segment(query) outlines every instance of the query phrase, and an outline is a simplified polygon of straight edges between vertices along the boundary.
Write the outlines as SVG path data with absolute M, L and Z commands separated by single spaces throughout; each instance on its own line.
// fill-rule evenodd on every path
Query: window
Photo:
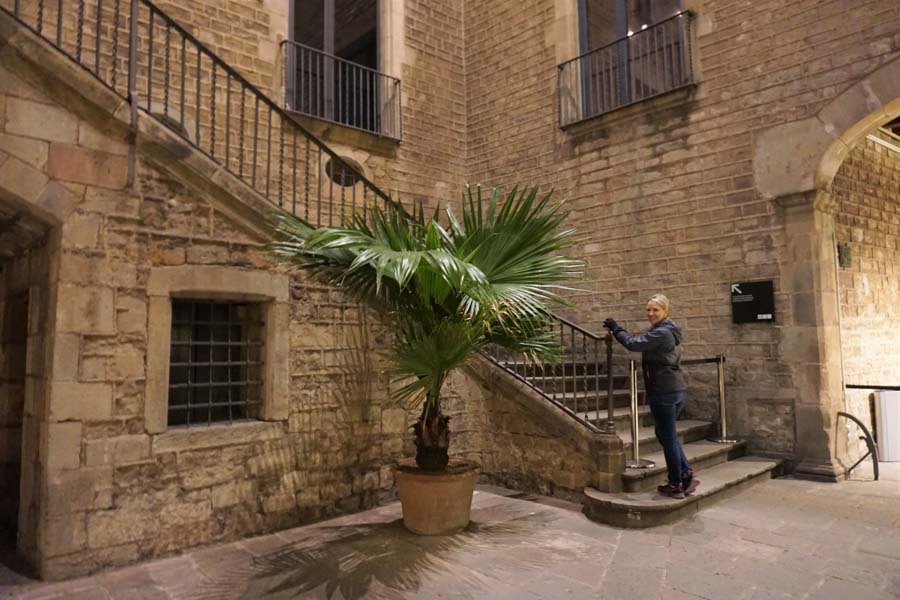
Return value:
M 287 69 L 286 91 L 288 108 L 294 111 L 360 129 L 399 139 L 399 80 L 378 72 L 380 59 L 378 28 L 379 0 L 294 0 L 291 4 L 291 27 L 285 64 Z
M 165 433 L 170 426 L 174 436 L 203 436 L 217 428 L 193 426 L 215 424 L 240 426 L 242 421 L 280 421 L 287 418 L 289 403 L 289 339 L 291 327 L 289 277 L 280 273 L 226 266 L 183 265 L 175 267 L 153 267 L 146 286 L 149 299 L 147 329 L 147 374 L 144 405 L 145 428 L 149 434 Z
M 581 55 L 559 66 L 560 120 L 562 127 L 691 84 L 693 79 L 691 62 L 690 13 L 681 12 L 681 0 L 579 0 L 579 38 Z
M 261 305 L 257 303 L 173 299 L 168 400 L 168 426 L 207 425 L 216 422 L 231 422 L 258 418 L 262 395 L 263 345 L 264 324 Z

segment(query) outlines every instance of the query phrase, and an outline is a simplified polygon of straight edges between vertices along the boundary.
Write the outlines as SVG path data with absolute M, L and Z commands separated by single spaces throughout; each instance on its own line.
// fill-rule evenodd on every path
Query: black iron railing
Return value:
M 529 360 L 522 354 L 494 346 L 482 352 L 489 360 L 535 390 L 570 416 L 595 432 L 615 433 L 616 429 L 614 417 L 614 378 L 611 371 L 612 363 L 612 339 L 611 335 L 599 336 L 567 320 L 557 317 L 553 326 L 559 337 L 562 354 L 559 364 L 537 363 Z
M 288 109 L 306 115 L 398 140 L 401 136 L 400 80 L 366 67 L 296 42 L 286 40 L 282 42 L 285 58 L 285 102 Z
M 624 38 L 560 64 L 557 72 L 558 105 L 560 124 L 562 128 L 595 116 L 693 84 L 691 21 L 692 14 L 686 11 Z
M 387 195 L 293 119 L 288 113 L 149 0 L 0 0 L 0 7 L 93 74 L 108 87 L 132 103 L 133 125 L 139 108 L 161 122 L 277 206 L 303 218 L 315 226 L 336 225 L 371 202 L 388 200 Z

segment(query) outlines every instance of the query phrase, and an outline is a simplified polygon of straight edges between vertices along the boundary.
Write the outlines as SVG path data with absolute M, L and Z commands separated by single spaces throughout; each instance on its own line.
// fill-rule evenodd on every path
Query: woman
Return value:
M 680 367 L 683 334 L 677 325 L 669 318 L 670 303 L 667 297 L 661 294 L 656 294 L 648 300 L 646 311 L 651 327 L 647 332 L 637 336 L 632 336 L 612 318 L 607 318 L 604 323 L 618 341 L 629 350 L 642 353 L 642 368 L 644 384 L 655 425 L 655 434 L 664 451 L 668 474 L 668 483 L 657 488 L 661 494 L 680 499 L 694 492 L 700 482 L 693 477 L 693 472 L 685 456 L 676 432 L 676 419 L 684 404 L 686 396 L 686 387 Z

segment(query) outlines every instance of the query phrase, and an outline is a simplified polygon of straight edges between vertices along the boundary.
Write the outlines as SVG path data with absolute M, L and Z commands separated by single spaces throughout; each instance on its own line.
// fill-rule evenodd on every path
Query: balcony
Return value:
M 285 103 L 288 110 L 308 116 L 396 140 L 401 140 L 400 80 L 372 69 L 293 41 L 284 41 L 286 73 L 285 90 Z
M 689 12 L 684 12 L 570 60 L 559 65 L 557 75 L 560 127 L 564 128 L 593 117 L 685 87 L 693 84 L 691 23 L 693 15 Z

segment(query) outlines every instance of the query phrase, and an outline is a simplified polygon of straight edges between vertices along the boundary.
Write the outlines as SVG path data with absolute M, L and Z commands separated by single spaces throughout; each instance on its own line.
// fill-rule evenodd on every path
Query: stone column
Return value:
M 836 482 L 844 476 L 845 468 L 838 456 L 836 413 L 843 408 L 840 337 L 836 273 L 836 251 L 833 240 L 835 203 L 830 194 L 823 192 L 808 192 L 780 198 L 786 232 L 786 258 L 782 278 L 782 290 L 790 296 L 792 319 L 784 325 L 781 347 L 782 359 L 791 366 L 795 392 L 795 454 L 798 460 L 794 472 L 796 476 Z

